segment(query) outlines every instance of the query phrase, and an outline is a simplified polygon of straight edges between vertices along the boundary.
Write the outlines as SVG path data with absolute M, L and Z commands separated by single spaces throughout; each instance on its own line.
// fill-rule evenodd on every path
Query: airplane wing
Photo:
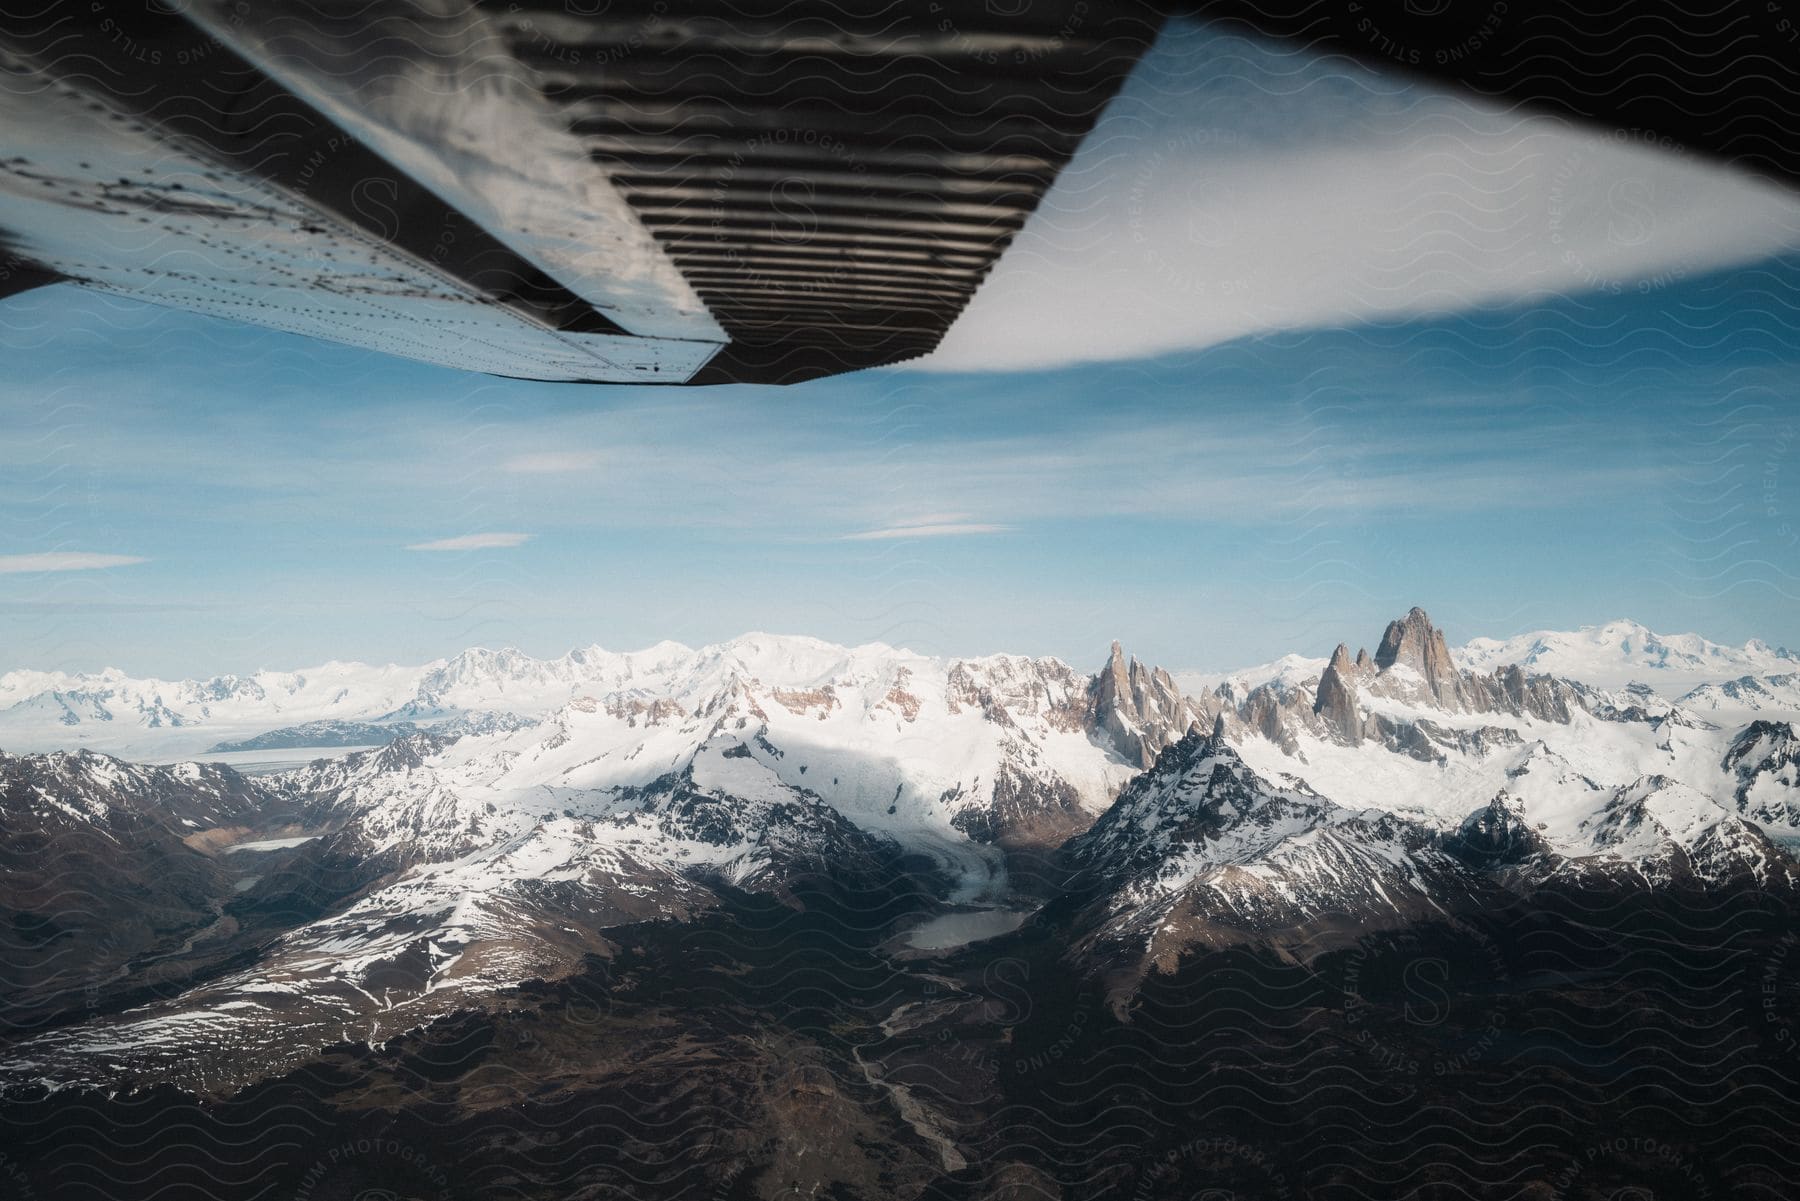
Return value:
M 0 294 L 56 280 L 481 372 L 546 380 L 653 383 L 791 382 L 913 358 L 937 345 L 1153 38 L 1160 18 L 1147 9 L 1079 0 L 753 2 L 705 15 L 674 11 L 665 0 L 407 0 L 195 1 L 171 6 L 101 0 L 0 17 L 0 257 Z
M 1800 181 L 1800 20 L 1769 0 L 1729 0 L 1700 12 L 1672 0 L 1579 0 L 1543 7 L 1512 0 L 1141 0 L 744 0 L 691 12 L 656 0 L 85 0 L 0 15 L 0 296 L 59 281 L 481 372 L 545 380 L 687 384 L 788 383 L 915 358 L 934 348 L 1027 219 L 1172 11 L 1384 68 L 1716 157 L 1790 183 Z

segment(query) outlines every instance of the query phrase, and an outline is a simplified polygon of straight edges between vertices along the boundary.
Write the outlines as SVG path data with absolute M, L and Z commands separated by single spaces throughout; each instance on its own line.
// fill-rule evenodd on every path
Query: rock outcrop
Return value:
M 1472 866 L 1487 868 L 1523 865 L 1537 859 L 1549 860 L 1554 855 L 1547 841 L 1529 826 L 1521 804 L 1502 789 L 1489 804 L 1469 815 L 1455 832 L 1446 839 L 1446 848 Z
M 1483 754 L 1518 743 L 1512 730 L 1490 724 L 1473 728 L 1423 717 L 1417 710 L 1534 718 L 1567 726 L 1583 710 L 1605 720 L 1620 720 L 1602 705 L 1603 694 L 1573 682 L 1544 675 L 1530 675 L 1514 664 L 1481 675 L 1454 666 L 1444 633 L 1417 607 L 1388 625 L 1373 658 L 1364 649 L 1353 659 L 1346 644 L 1339 643 L 1316 682 L 1300 683 L 1270 681 L 1237 698 L 1222 688 L 1208 700 L 1291 755 L 1299 755 L 1300 733 L 1309 730 L 1345 747 L 1374 743 L 1423 762 L 1444 762 L 1447 753 Z M 1199 713 L 1202 706 L 1190 698 L 1189 711 Z
M 1353 746 L 1362 743 L 1362 721 L 1358 709 L 1355 691 L 1355 668 L 1350 659 L 1347 646 L 1340 642 L 1321 678 L 1314 704 L 1314 713 L 1320 718 L 1329 734 L 1337 741 Z
M 1757 719 L 1748 725 L 1736 736 L 1723 759 L 1722 767 L 1733 775 L 1737 783 L 1734 797 L 1738 810 L 1752 820 L 1787 825 L 1800 824 L 1800 740 L 1792 723 Z
M 1194 713 L 1165 669 L 1146 667 L 1133 657 L 1127 660 L 1119 642 L 1113 641 L 1107 665 L 1095 679 L 1093 695 L 1095 724 L 1125 759 L 1144 769 L 1153 765 L 1162 749 L 1180 739 L 1194 722 Z
M 1429 616 L 1422 608 L 1414 607 L 1404 617 L 1389 623 L 1374 658 L 1377 671 L 1386 672 L 1397 666 L 1410 668 L 1421 676 L 1434 697 L 1447 707 L 1460 707 L 1460 674 L 1453 661 L 1443 632 L 1432 625 Z
M 1303 944 L 1311 954 L 1338 939 L 1451 911 L 1482 887 L 1421 824 L 1396 816 L 1341 807 L 1297 780 L 1270 781 L 1250 768 L 1231 745 L 1222 720 L 1206 738 L 1196 729 L 1163 752 L 1154 767 L 1133 780 L 1088 831 L 1067 843 L 1060 853 L 1073 874 L 1072 896 L 1093 898 L 1076 918 L 1076 949 L 1099 961 L 1142 971 L 1150 961 L 1169 971 L 1190 947 L 1265 942 Z

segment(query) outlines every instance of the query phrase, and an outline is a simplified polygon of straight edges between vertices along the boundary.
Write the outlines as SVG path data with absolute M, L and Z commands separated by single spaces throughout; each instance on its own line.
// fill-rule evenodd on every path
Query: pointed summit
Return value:
M 1335 739 L 1349 745 L 1359 745 L 1362 740 L 1362 724 L 1353 683 L 1354 669 L 1347 646 L 1339 643 L 1320 680 L 1314 710 Z
M 1390 622 L 1375 655 L 1375 666 L 1384 673 L 1397 665 L 1409 668 L 1423 677 L 1431 692 L 1441 702 L 1454 705 L 1459 699 L 1458 674 L 1451 657 L 1443 632 L 1432 624 L 1424 609 L 1414 606 L 1403 618 Z
M 1147 668 L 1134 658 L 1127 659 L 1118 640 L 1112 643 L 1108 663 L 1092 684 L 1094 719 L 1123 757 L 1146 769 L 1154 764 L 1162 748 L 1178 740 L 1193 722 L 1190 708 L 1171 677 L 1161 668 Z

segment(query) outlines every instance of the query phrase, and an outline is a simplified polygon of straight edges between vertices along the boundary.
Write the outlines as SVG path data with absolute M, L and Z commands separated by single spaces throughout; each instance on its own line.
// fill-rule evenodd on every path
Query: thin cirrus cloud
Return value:
M 512 532 L 470 534 L 413 544 L 404 547 L 409 551 L 446 552 L 515 548 L 530 540 L 531 534 Z
M 966 521 L 967 514 L 933 514 L 843 536 L 843 541 L 869 541 L 983 535 L 1005 532 L 1012 529 L 1009 525 Z
M 149 560 L 139 556 L 74 552 L 40 553 L 0 556 L 0 574 L 64 572 L 101 569 L 139 564 Z
M 597 467 L 601 456 L 594 452 L 571 451 L 567 452 L 544 452 L 515 455 L 503 461 L 501 467 L 503 471 L 518 474 L 558 474 L 585 471 Z

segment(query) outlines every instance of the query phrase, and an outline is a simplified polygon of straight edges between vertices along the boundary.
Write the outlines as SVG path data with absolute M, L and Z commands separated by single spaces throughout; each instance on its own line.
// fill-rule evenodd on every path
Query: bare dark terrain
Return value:
M 124 1097 L 74 1089 L 6 1101 L 7 1171 L 16 1197 L 419 1197 L 1372 1197 L 1613 1198 L 1634 1187 L 1660 1198 L 1787 1196 L 1800 1111 L 1800 1060 L 1790 1019 L 1797 988 L 1791 899 L 1762 893 L 1573 891 L 1459 922 L 1381 935 L 1307 963 L 1250 948 L 1195 954 L 1170 975 L 1152 974 L 1122 1014 L 1098 980 L 1070 968 L 1054 912 L 1020 932 L 940 960 L 892 956 L 881 948 L 888 921 L 909 908 L 903 895 L 874 903 L 814 889 L 801 911 L 754 897 L 690 926 L 653 922 L 621 932 L 618 955 L 558 984 L 527 985 L 516 1010 L 452 1016 L 376 1047 L 340 1045 L 311 1067 L 204 1103 L 166 1088 Z

